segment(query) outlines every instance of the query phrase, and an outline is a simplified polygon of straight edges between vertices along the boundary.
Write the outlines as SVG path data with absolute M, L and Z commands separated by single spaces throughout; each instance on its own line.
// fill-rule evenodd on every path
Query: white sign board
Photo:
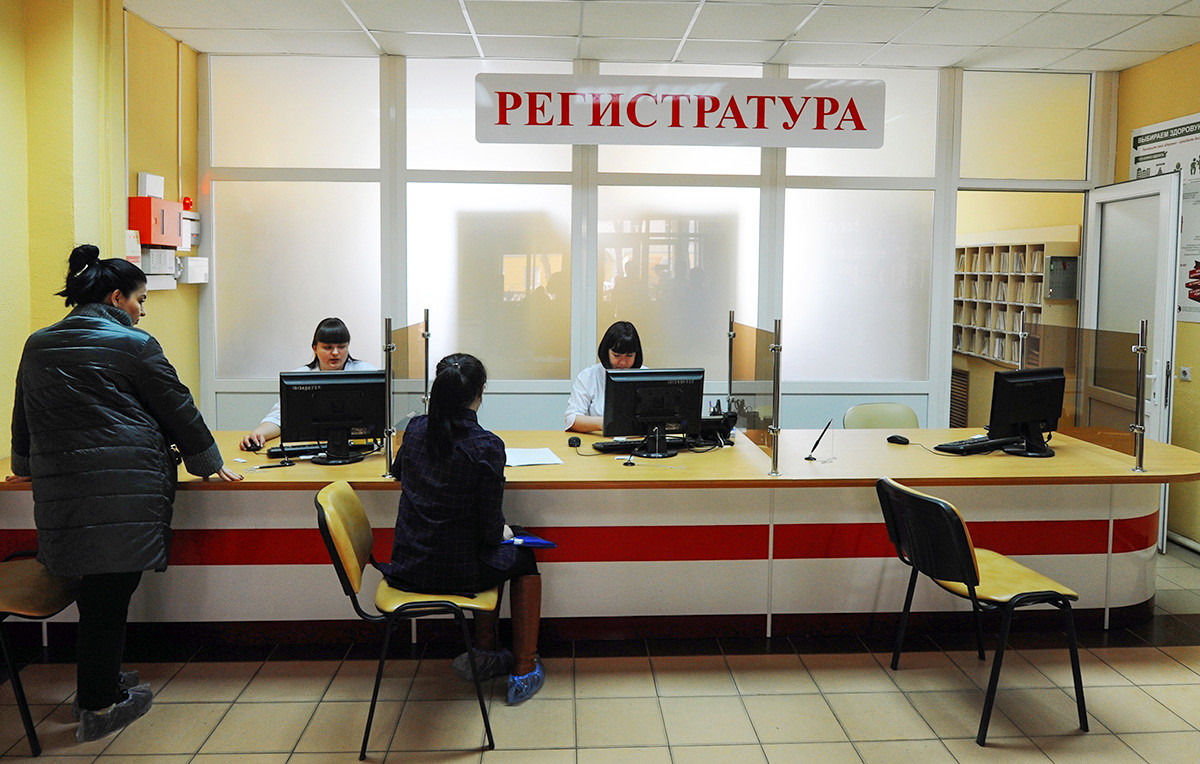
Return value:
M 476 78 L 476 139 L 485 143 L 518 143 L 753 146 L 765 147 L 880 148 L 884 139 L 885 83 L 879 80 L 786 80 L 549 75 L 479 74 Z

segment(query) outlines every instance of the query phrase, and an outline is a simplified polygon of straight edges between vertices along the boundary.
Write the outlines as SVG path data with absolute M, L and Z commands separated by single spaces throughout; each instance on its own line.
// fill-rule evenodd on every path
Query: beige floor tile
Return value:
M 577 764 L 672 764 L 670 749 L 665 747 L 625 748 L 580 748 L 577 752 Z
M 1089 714 L 1098 720 L 1110 731 L 1117 734 L 1130 733 L 1180 731 L 1190 730 L 1191 726 L 1158 700 L 1139 687 L 1107 687 L 1085 688 L 1085 697 Z M 1192 692 L 1196 693 L 1196 688 L 1192 686 Z
M 76 741 L 75 735 L 78 724 L 72 715 L 70 703 L 58 707 L 34 725 L 43 751 L 41 761 L 48 757 L 63 756 L 97 756 L 113 742 L 115 734 L 99 740 L 81 744 Z M 16 752 L 21 755 L 28 751 L 27 744 L 23 741 L 17 744 Z
M 576 726 L 579 746 L 589 748 L 667 746 L 667 739 L 658 698 L 588 698 L 576 700 Z
M 1088 734 L 1079 730 L 1078 710 L 1073 696 L 1060 689 L 1024 689 L 1020 690 L 1002 690 L 997 693 L 996 707 L 1003 713 L 1025 734 L 1031 737 L 1054 735 L 1065 735 Z M 1109 732 L 1099 721 L 1089 714 L 1089 728 L 1093 733 L 1102 734 Z M 1085 700 L 1088 689 L 1085 685 Z
M 369 701 L 350 701 L 346 702 L 322 702 L 305 729 L 295 749 L 296 752 L 359 752 L 370 705 Z M 377 703 L 367 750 L 383 752 L 388 751 L 403 705 L 401 701 L 381 701 Z
M 664 656 L 651 658 L 651 663 L 659 696 L 687 697 L 721 695 L 737 695 L 737 689 L 724 657 L 719 656 Z
M 875 659 L 872 655 L 865 653 L 853 654 L 824 654 L 804 655 L 800 656 L 822 693 L 862 692 L 895 692 L 898 688 L 885 669 Z
M 258 662 L 196 662 L 187 664 L 177 672 L 155 696 L 155 700 L 161 702 L 232 702 L 240 695 L 262 664 Z
M 497 749 L 492 751 L 484 751 L 482 758 L 482 764 L 576 764 L 576 753 L 574 749 L 524 750 L 509 751 Z
M 846 735 L 825 699 L 819 694 L 803 695 L 764 695 L 743 697 L 743 701 L 759 741 L 765 744 L 824 742 L 838 742 L 847 740 Z
M 497 747 L 507 750 L 530 749 L 574 748 L 576 744 L 575 723 L 575 700 L 543 698 L 539 695 L 517 706 L 508 706 L 502 701 L 493 702 L 489 708 L 492 728 Z
M 18 747 L 13 755 L 29 753 L 30 749 L 25 739 L 25 730 L 17 706 L 13 705 L 0 705 L 0 755 L 17 745 Z M 56 709 L 57 705 L 30 705 L 30 712 L 35 728 Z M 0 693 L 7 693 L 11 696 L 11 689 L 6 683 L 0 687 Z
M 256 703 L 234 704 L 202 747 L 200 753 L 271 753 L 292 752 L 318 705 L 314 702 L 294 703 Z
M 1193 727 L 1200 728 L 1200 693 L 1195 685 L 1151 685 L 1141 689 Z M 1091 692 L 1085 687 L 1085 697 L 1088 701 L 1090 712 Z
M 1065 645 L 1060 649 L 1021 650 L 1019 653 L 1058 687 L 1074 687 L 1069 652 Z M 1080 648 L 1079 652 L 1081 672 L 1084 687 L 1123 685 L 1133 684 L 1130 680 L 1088 650 Z
M 484 743 L 484 726 L 477 701 L 473 699 L 468 701 L 454 700 L 406 701 L 389 751 L 479 751 Z M 493 733 L 499 743 L 493 719 Z
M 222 719 L 230 707 L 230 703 L 190 703 L 184 704 L 154 703 L 146 715 L 120 733 L 106 750 L 104 754 L 195 754 Z
M 32 664 L 20 669 L 20 676 L 28 703 L 42 705 L 55 705 L 65 702 L 74 695 L 76 688 L 76 668 L 74 664 Z M 15 705 L 15 697 L 10 687 L 0 691 L 0 705 Z
M 902 691 L 909 692 L 968 689 L 976 686 L 969 676 L 949 657 L 942 652 L 914 652 L 900 655 L 899 670 L 893 671 L 890 667 L 890 654 L 878 654 L 874 657 L 886 670 L 891 678 Z
M 419 758 L 420 764 L 481 764 L 481 751 L 477 750 L 450 750 L 422 751 Z M 412 753 L 404 751 L 390 752 L 384 760 L 384 764 L 412 764 L 417 760 Z M 367 760 L 378 761 L 370 756 Z M 345 764 L 353 764 L 351 761 Z
M 993 740 L 990 734 L 985 747 L 978 746 L 973 738 L 947 739 L 942 742 L 960 764 L 1046 764 L 1050 760 L 1037 746 L 1033 741 L 1025 737 L 999 737 Z
M 294 753 L 286 759 L 287 764 L 358 764 L 358 752 L 340 752 L 334 753 L 326 752 L 324 753 Z M 383 756 L 377 752 L 368 752 L 366 762 L 379 762 L 383 760 Z M 471 759 L 473 763 L 478 761 L 477 753 L 475 759 Z
M 974 738 L 977 734 L 984 702 L 984 692 L 976 689 L 964 691 L 909 693 L 908 698 L 939 738 Z M 1004 713 L 993 707 L 988 729 L 988 738 L 1023 736 L 1021 732 L 1007 717 Z
M 1195 614 L 1200 613 L 1200 594 L 1193 590 L 1177 589 L 1175 590 L 1163 590 L 1156 593 L 1155 600 L 1155 605 L 1164 611 L 1173 614 Z
M 573 658 L 548 658 L 542 660 L 546 676 L 545 683 L 537 694 L 538 698 L 570 699 L 574 698 Z
M 322 698 L 326 702 L 330 701 L 371 700 L 378 661 L 345 661 L 341 665 Z M 385 672 L 380 687 L 379 700 L 403 700 L 407 698 L 418 665 L 418 661 L 398 660 L 389 660 L 385 665 Z
M 149 683 L 156 696 L 175 675 L 182 669 L 185 664 L 181 662 L 171 663 L 147 663 L 129 664 L 122 667 L 126 670 L 135 669 L 139 674 L 139 682 L 144 683 Z
M 110 754 L 106 753 L 95 759 L 98 764 L 150 764 L 151 760 L 155 764 L 188 764 L 194 757 L 190 754 L 177 754 L 173 755 L 161 754 L 156 754 L 151 757 L 144 755 Z M 40 758 L 35 761 L 41 762 Z
M 458 678 L 451 669 L 451 660 L 422 660 L 418 667 L 408 696 L 410 700 L 471 700 L 477 703 L 474 683 Z M 497 688 L 506 686 L 506 678 L 500 677 L 484 683 L 485 698 L 490 697 L 496 692 Z
M 1019 651 L 1009 648 L 1005 653 L 999 683 L 999 689 L 1011 689 L 1040 687 L 1047 688 L 1056 686 L 1053 681 L 1034 666 Z M 985 660 L 979 661 L 977 651 L 955 651 L 946 653 L 954 662 L 972 681 L 978 687 L 985 690 L 989 684 L 994 651 L 985 651 Z M 1064 653 L 1067 661 L 1070 657 Z M 1069 664 L 1067 670 L 1069 676 Z
M 1168 580 L 1184 589 L 1200 590 L 1200 569 L 1188 565 L 1184 566 L 1173 566 L 1158 568 L 1156 577 Z
M 1120 739 L 1150 764 L 1177 764 L 1188 761 L 1194 761 L 1200 748 L 1200 732 L 1193 730 L 1184 732 L 1152 733 L 1134 733 L 1119 735 Z
M 669 697 L 660 699 L 668 740 L 672 747 L 700 745 L 753 744 L 758 743 L 753 727 L 739 697 L 718 696 L 714 697 Z
M 1106 764 L 1144 764 L 1143 760 L 1119 738 L 1115 735 L 1103 733 L 1080 733 L 1080 735 L 1052 737 L 1037 737 L 1033 740 L 1051 760 L 1057 764 L 1095 764 L 1099 762 Z
M 1169 590 L 1178 590 L 1184 588 L 1168 579 L 1163 577 L 1161 568 L 1156 578 L 1155 588 L 1157 592 Z
M 579 658 L 575 660 L 575 693 L 577 698 L 630 697 L 653 697 L 657 695 L 653 672 L 649 657 L 633 657 Z
M 264 663 L 238 698 L 238 702 L 278 702 L 319 701 L 325 693 L 340 665 L 339 661 L 269 661 Z
M 853 743 L 840 743 L 774 744 L 762 745 L 769 764 L 860 764 L 862 760 L 856 752 Z
M 761 745 L 719 745 L 717 746 L 674 746 L 670 749 L 674 764 L 712 764 L 716 762 L 723 764 L 768 764 Z
M 801 694 L 814 693 L 818 691 L 812 676 L 796 654 L 774 654 L 772 655 L 734 655 L 726 656 L 726 662 L 733 676 L 738 691 L 743 695 L 774 694 Z
M 290 761 L 289 754 L 283 753 L 236 754 L 222 753 L 224 754 L 198 754 L 190 760 L 196 764 L 285 764 Z
M 898 762 L 920 762 L 924 764 L 955 764 L 955 758 L 939 740 L 908 740 L 906 741 L 893 741 L 859 742 L 856 747 L 860 756 L 865 764 L 894 764 Z
M 844 728 L 850 741 L 911 740 L 928 739 L 936 736 L 904 694 L 897 692 L 885 693 L 844 693 L 826 696 L 827 701 Z
M 1170 646 L 1158 648 L 1167 655 L 1187 667 L 1194 672 L 1200 672 L 1200 646 Z
M 1092 648 L 1091 652 L 1135 684 L 1142 685 L 1171 684 L 1200 684 L 1200 675 L 1156 647 L 1123 647 L 1121 648 Z
M 43 753 L 40 757 L 34 758 L 34 757 L 14 755 L 11 757 L 6 756 L 3 761 L 7 764 L 89 764 L 100 759 L 94 756 L 78 756 L 52 755 Z

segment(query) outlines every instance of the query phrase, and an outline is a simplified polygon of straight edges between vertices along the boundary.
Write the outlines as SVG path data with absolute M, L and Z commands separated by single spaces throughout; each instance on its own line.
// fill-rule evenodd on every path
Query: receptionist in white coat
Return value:
M 605 374 L 606 369 L 643 368 L 643 350 L 635 325 L 626 321 L 617 321 L 610 326 L 600 341 L 597 353 L 599 362 L 581 371 L 575 381 L 565 414 L 565 429 L 569 431 L 586 432 L 601 430 L 603 425 Z

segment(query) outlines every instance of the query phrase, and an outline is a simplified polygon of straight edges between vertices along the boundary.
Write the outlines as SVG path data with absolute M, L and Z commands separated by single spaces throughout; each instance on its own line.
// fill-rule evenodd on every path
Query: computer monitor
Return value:
M 322 441 L 327 447 L 326 454 L 314 457 L 312 461 L 318 464 L 347 464 L 361 460 L 364 455 L 350 451 L 349 445 L 352 438 L 382 438 L 386 428 L 386 399 L 388 388 L 385 372 L 381 370 L 365 371 L 307 371 L 281 372 L 279 378 L 281 413 L 281 444 Z
M 1033 457 L 1051 457 L 1055 452 L 1047 446 L 1044 434 L 1055 430 L 1064 405 L 1065 377 L 1062 367 L 1050 367 L 1021 370 L 995 372 L 988 438 L 1020 436 L 1025 439 L 1025 444 L 1006 447 L 1004 451 L 1009 454 Z
M 644 443 L 633 455 L 655 458 L 674 456 L 678 449 L 685 446 L 684 438 L 700 436 L 701 429 L 704 370 L 700 368 L 650 369 L 608 370 L 605 383 L 605 405 L 603 415 L 603 431 L 605 436 L 644 436 Z

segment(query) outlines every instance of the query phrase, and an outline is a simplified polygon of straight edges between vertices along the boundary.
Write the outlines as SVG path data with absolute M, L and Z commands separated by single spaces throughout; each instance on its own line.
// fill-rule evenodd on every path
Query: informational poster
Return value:
M 1180 214 L 1181 220 L 1176 286 L 1178 321 L 1200 322 L 1200 113 L 1133 130 L 1132 134 L 1130 179 L 1138 179 L 1171 172 L 1179 172 L 1181 184 Z

